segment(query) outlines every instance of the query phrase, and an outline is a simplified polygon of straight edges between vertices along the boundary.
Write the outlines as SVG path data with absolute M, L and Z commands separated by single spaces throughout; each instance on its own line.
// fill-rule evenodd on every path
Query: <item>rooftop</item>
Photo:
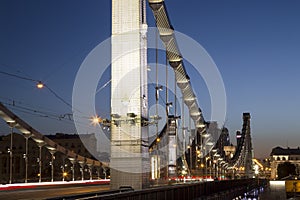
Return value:
M 274 149 L 273 147 L 271 154 L 270 154 L 271 156 L 276 155 L 300 155 L 300 147 L 294 148 L 288 148 L 290 147 L 285 148 L 279 147 L 275 147 Z

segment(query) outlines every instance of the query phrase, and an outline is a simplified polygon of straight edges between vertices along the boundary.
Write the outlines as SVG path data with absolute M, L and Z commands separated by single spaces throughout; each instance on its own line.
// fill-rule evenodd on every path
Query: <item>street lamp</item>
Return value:
M 75 159 L 77 158 L 73 158 L 69 157 L 69 159 L 72 165 L 71 169 L 72 171 L 72 181 L 76 180 L 75 179 L 75 164 L 77 160 Z
M 79 163 L 81 168 L 80 169 L 82 181 L 84 180 L 84 170 L 85 162 L 83 161 L 78 161 L 78 163 Z
M 64 182 L 66 175 L 67 177 L 67 172 L 63 172 L 63 180 Z
M 24 156 L 25 162 L 25 183 L 27 183 L 28 179 L 28 140 L 31 136 L 31 135 L 30 131 L 29 133 L 23 133 L 23 134 L 25 138 L 25 152 Z
M 14 127 L 16 124 L 17 123 L 13 120 L 9 121 L 7 123 L 10 127 L 11 128 L 10 143 L 10 147 L 9 151 L 10 157 L 10 175 L 9 184 L 13 183 L 12 182 L 12 178 L 13 168 L 12 169 L 13 163 L 13 131 Z
M 67 167 L 67 164 L 63 164 L 61 167 L 62 171 L 62 181 L 65 181 L 65 177 L 67 176 L 67 172 L 65 171 L 65 167 Z
M 49 151 L 51 155 L 51 165 L 50 163 L 51 167 L 51 182 L 55 181 L 54 180 L 54 161 L 55 157 L 54 155 L 56 152 L 56 148 L 50 146 L 46 146 L 46 147 Z
M 211 158 L 208 156 L 206 157 L 205 158 L 205 173 L 207 179 L 208 176 L 208 160 Z
M 92 180 L 92 171 L 93 165 L 89 164 L 88 165 L 89 170 L 90 180 Z
M 41 183 L 42 167 L 42 148 L 45 144 L 45 143 L 42 139 L 34 138 L 33 139 L 37 144 L 39 148 L 39 156 L 38 160 L 39 166 L 39 183 Z
M 103 167 L 103 172 L 105 177 L 105 181 L 107 178 L 107 174 L 106 169 L 107 168 Z
M 44 86 L 44 85 L 40 80 L 36 85 L 36 86 L 38 89 L 42 89 Z

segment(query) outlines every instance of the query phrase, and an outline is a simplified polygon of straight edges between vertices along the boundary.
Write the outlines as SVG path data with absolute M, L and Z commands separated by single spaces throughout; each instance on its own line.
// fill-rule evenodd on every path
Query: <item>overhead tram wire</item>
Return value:
M 48 116 L 54 118 L 52 119 L 57 119 L 61 121 L 61 120 L 65 118 L 64 116 L 68 115 L 67 113 L 61 114 L 54 113 L 54 111 L 44 110 L 40 110 L 46 108 L 39 108 L 37 109 L 32 107 L 32 105 L 24 103 L 24 102 L 17 100 L 1 97 L 0 98 L 1 99 L 5 99 L 5 101 L 1 100 L 0 99 L 0 103 L 1 103 L 9 107 L 13 110 L 18 110 L 24 113 L 30 114 L 34 116 L 39 116 L 43 117 Z M 74 120 L 70 120 L 68 121 L 72 121 Z
M 11 73 L 6 72 L 4 71 L 0 71 L 0 73 L 8 76 L 14 77 L 20 79 L 29 81 L 34 82 L 36 83 L 38 88 L 46 87 L 54 96 L 64 103 L 71 108 L 72 108 L 72 105 L 71 105 L 67 102 L 61 97 L 53 90 L 48 86 L 44 83 L 42 81 L 26 77 Z
M 38 80 L 37 80 L 30 78 L 22 76 L 16 74 L 10 73 L 4 71 L 0 71 L 0 73 L 5 75 L 21 79 L 34 82 L 38 83 L 40 81 Z
M 37 117 L 41 117 L 62 122 L 62 120 L 65 124 L 65 122 L 69 124 L 73 124 L 74 120 L 69 118 L 62 117 L 62 115 L 56 114 L 58 115 L 53 114 L 45 113 L 42 111 L 38 111 L 34 109 L 27 108 L 18 106 L 8 103 L 0 102 L 3 104 L 9 107 L 10 109 L 15 110 L 22 113 Z M 89 125 L 88 127 L 85 123 L 79 122 L 75 122 L 78 124 L 87 128 L 91 127 Z M 83 117 L 81 118 L 90 119 L 90 117 L 89 117 Z
M 53 117 L 51 118 L 56 119 L 60 121 L 62 120 L 73 121 L 71 122 L 75 121 L 71 118 L 65 116 L 67 116 L 72 115 L 67 113 L 61 114 L 52 113 L 47 111 L 43 111 L 27 107 L 23 106 L 20 106 L 15 103 L 8 103 L 2 102 L 0 101 L 3 104 L 12 108 L 12 109 L 16 109 L 21 110 L 25 112 L 25 111 L 34 115 L 43 115 L 43 117 L 47 116 L 49 117 Z M 85 116 L 81 116 L 81 118 L 90 119 L 90 117 Z
M 35 109 L 27 108 L 23 106 L 20 106 L 15 103 L 8 103 L 0 102 L 3 104 L 10 107 L 18 109 L 23 110 L 37 114 L 39 114 L 47 116 L 57 117 L 60 115 L 56 115 L 52 113 L 44 111 L 40 111 Z
M 0 102 L 3 104 L 10 108 L 10 109 L 19 111 L 20 112 L 34 116 L 39 117 L 47 118 L 59 121 L 72 122 L 74 121 L 69 119 L 65 118 L 62 118 L 61 115 L 57 115 L 49 113 L 45 113 L 41 111 L 34 110 L 32 109 L 19 106 L 8 103 L 6 103 Z
M 50 92 L 51 93 L 58 99 L 66 105 L 72 110 L 72 108 L 74 109 L 76 108 L 71 107 L 73 106 L 65 100 L 52 89 L 46 84 L 39 80 L 33 79 L 28 77 L 22 76 L 16 74 L 10 73 L 4 71 L 0 71 L 0 74 L 2 74 L 16 78 L 29 81 L 34 82 L 35 82 L 37 87 L 40 89 L 44 88 L 43 87 L 47 88 Z M 77 111 L 81 112 L 80 111 L 76 109 Z
M 0 99 L 2 99 L 0 102 L 4 104 L 15 106 L 17 105 L 20 106 L 36 111 L 40 111 L 44 113 L 49 113 L 51 114 L 57 112 L 51 108 L 47 108 L 43 107 L 40 106 L 35 104 L 35 105 L 30 104 L 25 102 L 22 101 L 24 100 L 14 99 L 13 99 L 5 97 L 0 96 Z M 58 114 L 53 114 L 56 115 Z M 33 108 L 34 107 L 36 108 Z
M 9 76 L 20 79 L 33 82 L 37 84 L 35 85 L 40 89 L 44 87 L 46 88 L 57 98 L 70 108 L 72 109 L 76 109 L 78 112 L 82 113 L 81 111 L 77 109 L 72 107 L 72 105 L 65 100 L 52 89 L 47 85 L 39 80 L 23 76 L 7 72 L 3 71 L 0 70 L 0 74 L 6 75 Z M 101 87 L 97 90 L 99 91 L 106 87 L 111 81 L 110 79 L 107 83 L 106 83 Z M 84 118 L 90 119 L 92 117 L 84 117 L 83 115 L 83 119 Z M 14 101 L 12 99 L 13 103 L 14 105 Z M 7 97 L 6 100 L 8 100 Z M 61 120 L 61 117 L 60 118 Z

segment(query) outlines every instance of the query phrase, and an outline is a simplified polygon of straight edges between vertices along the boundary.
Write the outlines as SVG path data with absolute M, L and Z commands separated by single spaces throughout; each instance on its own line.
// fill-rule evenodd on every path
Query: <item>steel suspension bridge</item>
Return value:
M 153 12 L 159 36 L 165 47 L 167 61 L 174 72 L 175 76 L 176 86 L 180 89 L 184 104 L 188 108 L 189 116 L 194 124 L 194 130 L 185 131 L 184 125 L 179 129 L 180 116 L 170 115 L 166 104 L 167 117 L 166 123 L 160 132 L 157 132 L 154 138 L 146 140 L 148 143 L 139 142 L 137 144 L 141 146 L 146 145 L 148 157 L 146 165 L 142 165 L 142 167 L 149 166 L 149 171 L 146 178 L 153 184 L 165 184 L 173 181 L 193 179 L 218 179 L 239 178 L 244 177 L 253 178 L 252 149 L 250 121 L 250 113 L 243 113 L 243 123 L 235 151 L 230 155 L 226 154 L 224 148 L 230 146 L 228 131 L 225 127 L 221 128 L 221 134 L 215 139 L 213 133 L 209 130 L 213 130 L 214 123 L 205 121 L 202 111 L 199 105 L 187 71 L 184 66 L 183 57 L 177 44 L 173 26 L 172 26 L 166 9 L 168 5 L 162 0 L 148 0 L 149 6 Z M 111 168 L 111 163 L 84 157 L 79 154 L 75 153 L 51 140 L 23 120 L 2 104 L 0 102 L 0 116 L 12 130 L 11 135 L 14 129 L 18 129 L 25 139 L 27 147 L 29 138 L 35 141 L 41 152 L 41 148 L 46 148 L 50 153 L 52 157 L 52 163 L 55 162 L 54 155 L 59 152 L 65 155 L 73 165 L 73 175 L 76 162 L 82 169 L 87 165 L 89 169 L 96 168 Z M 135 126 L 147 128 L 151 124 L 158 124 L 159 117 L 157 114 L 152 122 L 146 117 L 141 116 L 139 120 L 134 121 Z M 112 111 L 112 117 L 104 125 L 110 127 L 112 131 L 119 129 L 120 116 L 116 116 L 116 113 Z M 146 23 L 145 16 L 145 8 L 146 4 L 144 0 L 137 0 L 135 1 L 141 8 L 142 25 Z M 178 140 L 178 133 L 181 128 L 189 136 L 190 140 L 186 141 L 182 141 Z M 10 172 L 12 172 L 13 163 L 13 149 L 10 147 Z M 26 172 L 28 167 L 28 156 L 30 156 L 30 151 L 26 148 L 25 152 Z M 41 182 L 41 176 L 43 169 L 41 168 L 43 159 L 40 154 L 39 165 L 40 177 L 39 181 Z M 113 165 L 122 161 L 118 156 L 112 155 Z M 112 181 L 119 181 L 116 174 L 121 175 L 116 171 L 112 177 Z M 112 134 L 112 146 L 116 146 L 116 140 Z M 126 117 L 137 119 L 137 113 L 130 113 L 135 115 Z M 52 164 L 52 182 L 53 180 L 53 173 L 55 170 Z M 156 94 L 160 88 L 159 85 L 156 85 Z M 10 173 L 10 183 L 12 183 L 12 173 Z M 23 180 L 27 180 L 27 173 Z M 11 147 L 13 141 L 11 137 Z M 128 185 L 132 185 L 129 180 Z

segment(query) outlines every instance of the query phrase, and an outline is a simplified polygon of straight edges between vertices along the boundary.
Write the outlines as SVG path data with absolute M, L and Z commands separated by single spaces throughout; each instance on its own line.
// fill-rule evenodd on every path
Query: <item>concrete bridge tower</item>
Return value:
M 117 189 L 121 186 L 131 186 L 135 189 L 140 189 L 148 187 L 149 179 L 148 127 L 142 125 L 144 120 L 148 118 L 148 110 L 147 73 L 147 32 L 145 0 L 112 0 L 112 60 L 111 75 L 112 79 L 111 86 L 111 158 L 110 162 L 111 174 L 111 189 Z

